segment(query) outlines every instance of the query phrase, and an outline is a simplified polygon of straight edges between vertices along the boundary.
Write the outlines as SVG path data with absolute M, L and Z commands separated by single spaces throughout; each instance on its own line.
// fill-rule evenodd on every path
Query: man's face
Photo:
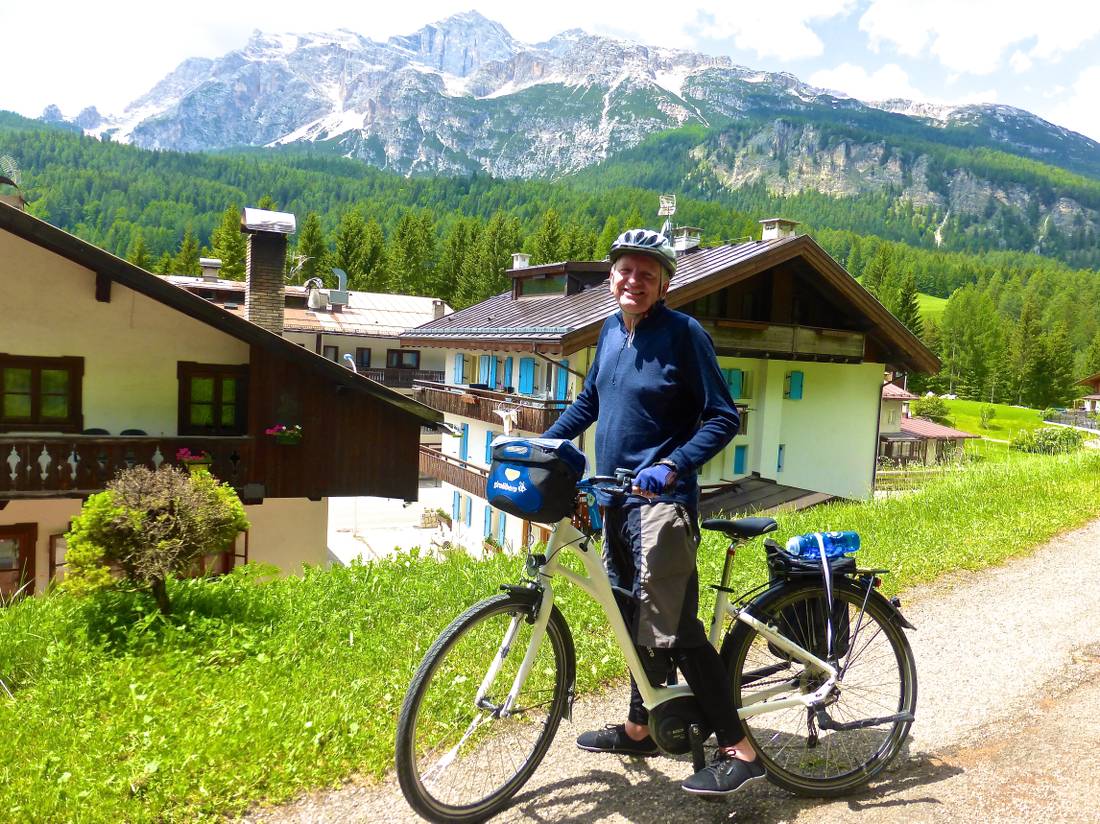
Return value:
M 662 266 L 653 258 L 646 255 L 626 254 L 618 259 L 613 267 L 609 281 L 610 290 L 624 313 L 635 315 L 644 315 L 664 296 L 667 286 Z

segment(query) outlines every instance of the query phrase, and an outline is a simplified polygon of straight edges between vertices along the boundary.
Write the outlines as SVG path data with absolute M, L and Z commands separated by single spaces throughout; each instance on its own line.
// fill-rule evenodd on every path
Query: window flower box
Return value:
M 303 431 L 301 426 L 296 424 L 288 426 L 283 424 L 277 424 L 266 429 L 265 434 L 274 438 L 277 444 L 286 445 L 296 445 L 300 443 L 303 435 Z

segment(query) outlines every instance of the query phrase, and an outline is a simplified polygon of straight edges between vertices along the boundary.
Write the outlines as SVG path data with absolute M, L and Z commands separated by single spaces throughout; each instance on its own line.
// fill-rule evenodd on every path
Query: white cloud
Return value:
M 1020 50 L 1016 50 L 1009 59 L 1009 64 L 1014 72 L 1018 74 L 1024 73 L 1032 67 L 1033 63 L 1032 59 Z
M 809 77 L 808 82 L 815 86 L 841 92 L 861 100 L 882 100 L 897 98 L 922 101 L 929 100 L 927 96 L 911 84 L 907 73 L 898 64 L 888 64 L 873 72 L 869 73 L 864 67 L 848 63 L 842 63 L 834 68 L 815 72 Z
M 1071 88 L 1067 97 L 1040 113 L 1046 119 L 1090 137 L 1094 140 L 1100 141 L 1100 109 L 1096 105 L 1096 91 L 1100 86 L 1100 63 L 1083 70 L 1079 75 Z
M 694 17 L 680 27 L 693 39 L 705 37 L 710 40 L 732 40 L 738 49 L 755 52 L 760 57 L 774 57 L 781 60 L 801 59 L 819 56 L 824 53 L 824 44 L 813 28 L 814 24 L 848 14 L 856 5 L 855 0 L 788 0 L 781 5 L 753 0 L 753 2 L 732 2 L 720 5 L 712 4 L 708 10 L 703 3 L 694 4 L 696 9 Z M 674 6 L 678 18 L 687 19 L 686 11 L 692 8 L 692 4 L 680 4 Z
M 1021 58 L 1014 58 L 1013 69 L 1024 59 L 1056 61 L 1100 34 L 1100 5 L 1093 0 L 1048 0 L 1038 7 L 1030 0 L 1000 0 L 994 3 L 977 0 L 928 0 L 918 3 L 907 0 L 872 0 L 859 22 L 860 29 L 868 34 L 871 50 L 880 50 L 883 45 L 891 46 L 903 55 L 913 57 L 924 56 L 929 53 L 948 69 L 968 74 L 989 75 L 1001 66 L 1006 52 L 1015 45 Z

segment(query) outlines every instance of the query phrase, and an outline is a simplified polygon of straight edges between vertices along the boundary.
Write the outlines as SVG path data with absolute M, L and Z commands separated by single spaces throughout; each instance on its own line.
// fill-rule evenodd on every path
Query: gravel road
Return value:
M 1095 754 L 1100 732 L 1100 614 L 1100 521 L 1059 537 L 1031 555 L 982 572 L 953 574 L 902 595 L 903 613 L 918 628 L 908 633 L 917 661 L 919 699 L 911 740 L 890 769 L 866 793 L 832 802 L 796 798 L 769 784 L 757 784 L 725 803 L 708 803 L 686 796 L 677 785 L 690 771 L 690 758 L 635 759 L 579 752 L 572 741 L 579 732 L 620 718 L 626 703 L 626 688 L 578 700 L 572 725 L 564 721 L 543 765 L 497 822 L 667 822 L 675 814 L 699 822 L 739 821 L 786 822 L 818 820 L 876 822 L 1064 821 L 1096 821 L 1100 816 L 1100 761 Z M 381 784 L 351 782 L 341 789 L 316 793 L 280 807 L 256 809 L 239 824 L 318 824 L 322 822 L 416 822 L 391 777 Z

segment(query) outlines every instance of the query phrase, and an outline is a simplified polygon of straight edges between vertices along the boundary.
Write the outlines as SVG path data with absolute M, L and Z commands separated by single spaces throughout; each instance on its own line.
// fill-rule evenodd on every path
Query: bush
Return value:
M 992 421 L 996 416 L 996 411 L 994 407 L 989 405 L 986 405 L 981 407 L 979 415 L 980 419 L 980 427 L 984 429 L 989 429 Z
M 1021 430 L 1013 438 L 1010 445 L 1012 449 L 1030 453 L 1049 454 L 1059 454 L 1073 452 L 1081 448 L 1084 440 L 1084 433 L 1070 427 L 1045 427 L 1034 430 Z
M 947 405 L 943 399 L 935 396 L 925 396 L 910 402 L 910 416 L 925 418 L 941 424 L 950 425 L 951 421 Z
M 204 471 L 191 475 L 173 467 L 163 466 L 156 471 L 137 466 L 119 473 L 103 492 L 90 496 L 66 537 L 68 543 L 65 588 L 76 593 L 106 588 L 113 582 L 110 566 L 115 565 L 133 585 L 150 591 L 163 615 L 171 612 L 165 583 L 169 576 L 187 572 L 201 556 L 226 546 L 248 525 L 242 504 L 233 490 Z
M 1041 413 L 1041 419 L 1045 421 L 1055 419 L 1060 416 L 1061 412 L 1059 409 L 1053 408 L 1046 408 Z

